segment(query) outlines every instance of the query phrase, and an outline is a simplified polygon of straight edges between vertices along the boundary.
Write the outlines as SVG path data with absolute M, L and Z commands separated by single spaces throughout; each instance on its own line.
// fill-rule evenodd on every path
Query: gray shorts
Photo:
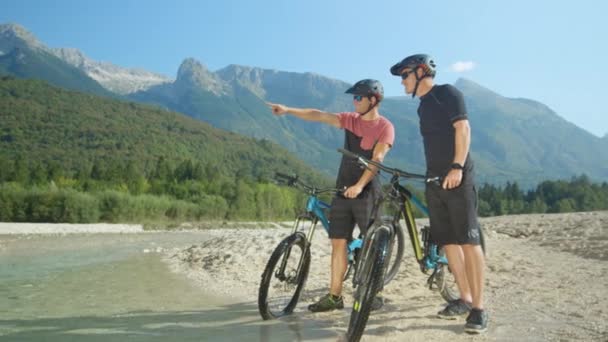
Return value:
M 371 193 L 362 198 L 349 199 L 338 196 L 333 198 L 329 215 L 330 224 L 329 227 L 329 238 L 336 239 L 348 239 L 352 238 L 353 231 L 356 224 L 364 235 L 370 222 L 375 197 Z
M 477 217 L 477 193 L 474 184 L 470 182 L 461 184 L 459 187 L 449 190 L 445 190 L 440 186 L 433 184 L 427 184 L 425 193 L 429 212 L 431 234 L 430 238 L 438 245 L 455 244 L 461 245 L 466 244 L 480 245 L 480 228 Z

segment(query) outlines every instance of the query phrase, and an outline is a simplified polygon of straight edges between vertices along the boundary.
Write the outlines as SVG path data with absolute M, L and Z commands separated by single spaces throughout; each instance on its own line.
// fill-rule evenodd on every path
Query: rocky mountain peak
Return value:
M 176 84 L 184 86 L 192 86 L 201 88 L 219 95 L 226 93 L 228 88 L 224 82 L 214 73 L 208 70 L 207 67 L 194 58 L 188 58 L 183 61 L 178 70 Z
M 70 64 L 79 68 L 84 67 L 88 64 L 89 58 L 85 55 L 80 50 L 73 48 L 59 48 L 55 49 L 51 49 L 56 56 Z
M 265 74 L 277 72 L 273 70 L 266 70 L 259 68 L 232 64 L 222 69 L 217 71 L 217 75 L 226 82 L 235 82 L 240 84 L 247 88 L 259 97 L 261 98 L 265 98 L 266 92 L 264 88 L 264 82 Z
M 210 73 L 206 67 L 201 63 L 197 60 L 193 58 L 186 58 L 179 67 L 177 75 L 177 80 L 183 80 L 191 78 L 204 77 Z
M 138 91 L 147 89 L 153 86 L 172 81 L 167 77 L 144 70 L 132 69 L 120 67 L 107 62 L 99 62 L 89 58 L 78 49 L 70 48 L 55 48 L 50 51 L 56 56 L 71 65 L 81 70 L 100 84 L 105 88 L 116 93 L 124 95 Z
M 5 54 L 9 52 L 13 49 L 17 47 L 21 47 L 25 46 L 32 48 L 45 49 L 45 47 L 33 34 L 28 31 L 23 27 L 17 24 L 10 23 L 8 24 L 0 24 L 0 50 Z
M 454 86 L 464 93 L 471 94 L 483 95 L 488 96 L 500 96 L 500 95 L 485 87 L 471 80 L 464 78 L 459 78 L 454 84 Z

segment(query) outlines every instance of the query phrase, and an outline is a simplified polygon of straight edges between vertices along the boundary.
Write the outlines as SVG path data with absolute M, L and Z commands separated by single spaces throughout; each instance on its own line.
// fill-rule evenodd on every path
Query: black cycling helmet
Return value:
M 416 54 L 407 57 L 398 63 L 391 67 L 390 71 L 392 75 L 399 76 L 405 68 L 411 68 L 413 71 L 417 68 L 422 68 L 424 72 L 424 77 L 434 77 L 436 73 L 436 65 L 433 59 L 430 55 L 424 54 Z
M 347 89 L 345 93 L 356 95 L 361 95 L 367 97 L 375 97 L 378 103 L 383 100 L 384 94 L 383 87 L 381 83 L 377 80 L 371 79 L 365 79 L 357 82 L 351 87 Z
M 416 83 L 411 97 L 415 97 L 420 81 L 425 78 L 428 77 L 434 78 L 436 71 L 436 65 L 433 59 L 430 55 L 424 54 L 415 54 L 405 58 L 401 61 L 391 67 L 390 71 L 392 75 L 400 76 L 404 68 L 409 68 L 413 70 L 417 70 L 419 68 L 423 70 L 423 75 L 419 78 L 417 73 L 413 73 L 416 78 Z
M 357 82 L 351 87 L 345 91 L 345 93 L 364 96 L 368 98 L 375 97 L 377 102 L 374 105 L 370 104 L 368 110 L 360 114 L 364 115 L 371 111 L 375 107 L 382 101 L 384 96 L 384 92 L 382 84 L 378 80 L 370 79 L 364 79 Z

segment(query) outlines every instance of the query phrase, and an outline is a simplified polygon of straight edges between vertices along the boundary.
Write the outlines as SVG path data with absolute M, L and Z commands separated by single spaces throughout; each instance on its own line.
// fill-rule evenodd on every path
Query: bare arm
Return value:
M 454 123 L 453 126 L 455 130 L 455 150 L 453 163 L 457 163 L 461 165 L 464 165 L 469 150 L 471 138 L 470 131 L 470 126 L 468 120 L 459 120 Z M 451 169 L 446 176 L 443 183 L 443 189 L 451 189 L 459 186 L 462 180 L 463 170 Z
M 337 115 L 332 113 L 321 111 L 316 109 L 296 108 L 288 107 L 281 104 L 267 103 L 267 105 L 271 107 L 273 114 L 280 116 L 290 112 L 294 116 L 307 121 L 312 121 L 324 123 L 333 126 L 337 128 L 341 128 L 340 122 Z
M 358 182 L 354 185 L 350 187 L 345 191 L 344 196 L 348 198 L 354 198 L 358 196 L 366 185 L 373 179 L 377 172 L 377 168 L 372 165 L 368 165 L 368 169 L 365 170 Z M 384 158 L 390 149 L 391 145 L 383 143 L 378 143 L 375 147 L 373 153 L 372 160 L 382 164 Z
M 454 163 L 458 163 L 464 165 L 469 149 L 471 139 L 470 132 L 470 128 L 468 120 L 459 120 L 453 124 L 455 131 L 455 148 Z

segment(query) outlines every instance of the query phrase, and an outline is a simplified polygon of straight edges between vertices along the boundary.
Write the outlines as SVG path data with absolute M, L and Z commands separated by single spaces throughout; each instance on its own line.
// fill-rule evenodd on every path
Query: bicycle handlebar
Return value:
M 275 172 L 275 178 L 280 181 L 285 181 L 288 186 L 296 187 L 300 186 L 306 191 L 310 193 L 319 194 L 329 192 L 338 192 L 343 191 L 332 187 L 330 188 L 322 188 L 320 189 L 306 184 L 300 181 L 298 175 L 290 176 L 279 172 Z
M 383 171 L 402 178 L 419 179 L 423 180 L 427 183 L 441 183 L 441 177 L 434 177 L 430 178 L 424 175 L 416 174 L 404 171 L 396 168 L 392 168 L 384 165 L 380 163 L 366 158 L 350 151 L 341 148 L 337 151 L 358 161 L 358 163 L 363 165 L 367 168 L 372 165 Z

